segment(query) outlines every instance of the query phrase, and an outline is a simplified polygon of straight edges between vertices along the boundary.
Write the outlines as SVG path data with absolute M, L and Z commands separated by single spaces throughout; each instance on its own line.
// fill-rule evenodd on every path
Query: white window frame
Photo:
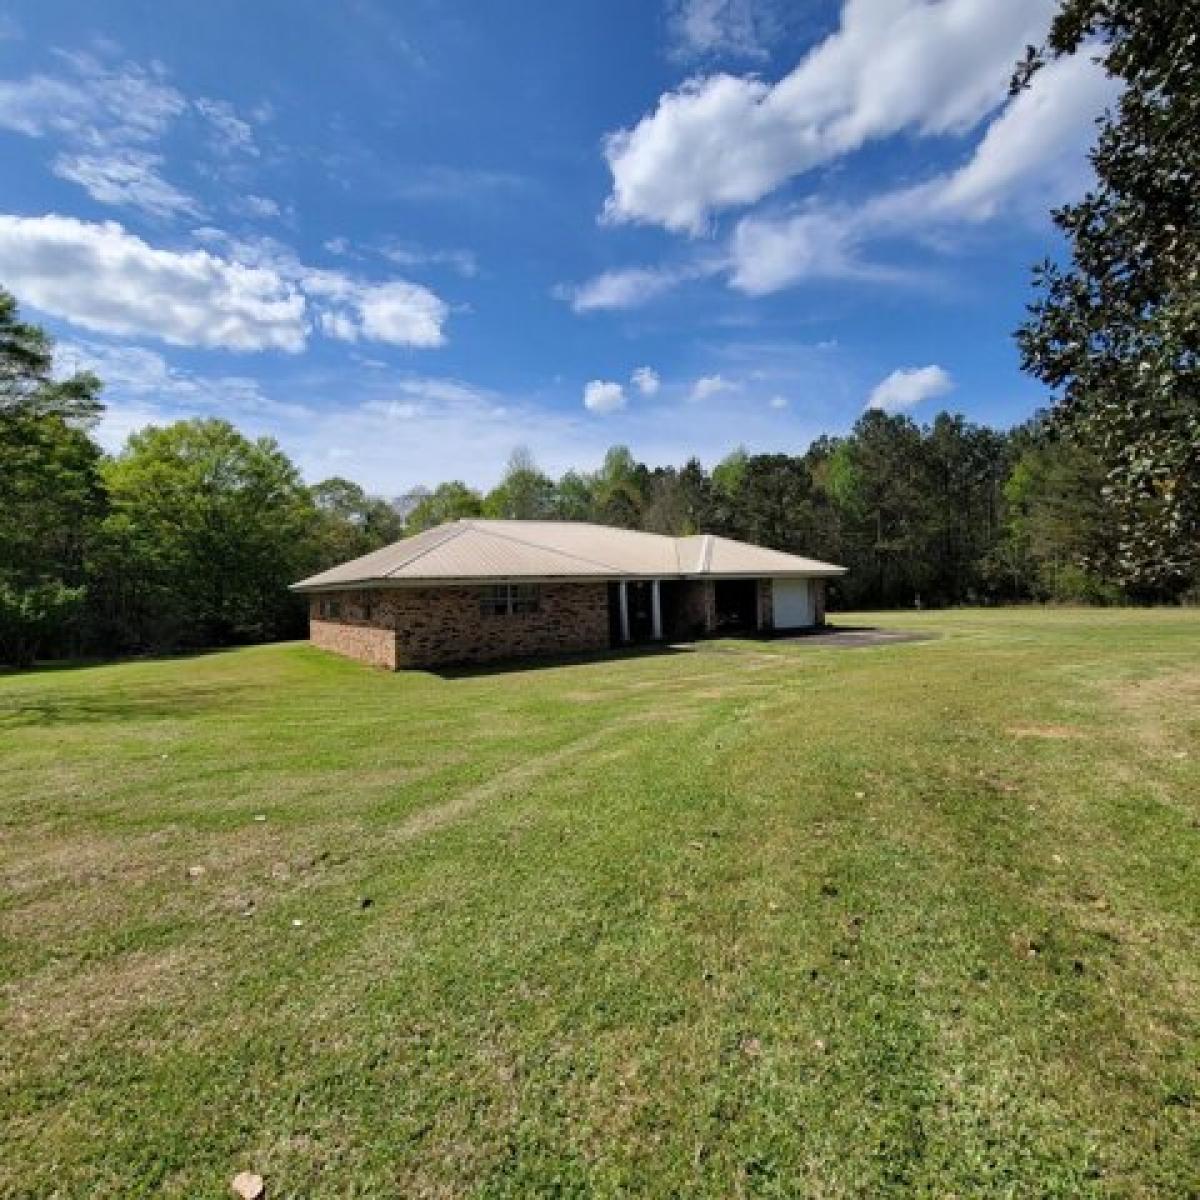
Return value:
M 515 616 L 534 614 L 540 611 L 541 601 L 540 588 L 535 584 L 506 583 L 491 585 L 483 589 L 480 601 L 481 614 L 488 617 Z

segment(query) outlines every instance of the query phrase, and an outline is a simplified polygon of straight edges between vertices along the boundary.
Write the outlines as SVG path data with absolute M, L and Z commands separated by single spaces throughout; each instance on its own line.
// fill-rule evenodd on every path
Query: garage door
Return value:
M 816 620 L 813 601 L 813 590 L 808 580 L 796 580 L 774 579 L 773 584 L 773 612 L 775 629 L 799 628 L 812 626 Z

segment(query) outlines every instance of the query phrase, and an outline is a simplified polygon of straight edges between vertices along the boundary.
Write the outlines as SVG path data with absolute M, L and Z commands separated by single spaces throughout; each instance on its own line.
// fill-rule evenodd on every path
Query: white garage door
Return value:
M 773 584 L 773 608 L 774 626 L 778 629 L 800 628 L 812 626 L 815 621 L 813 590 L 808 580 L 798 579 L 774 579 Z

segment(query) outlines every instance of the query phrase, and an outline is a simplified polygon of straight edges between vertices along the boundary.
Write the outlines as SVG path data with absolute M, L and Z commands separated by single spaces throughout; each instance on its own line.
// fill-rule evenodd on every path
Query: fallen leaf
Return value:
M 263 1179 L 260 1175 L 250 1172 L 241 1172 L 235 1176 L 231 1182 L 231 1190 L 243 1200 L 260 1200 L 265 1194 L 265 1185 Z

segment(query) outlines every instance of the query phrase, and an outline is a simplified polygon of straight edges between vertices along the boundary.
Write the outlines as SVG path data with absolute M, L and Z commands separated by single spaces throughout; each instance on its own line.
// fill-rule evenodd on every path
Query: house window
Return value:
M 320 616 L 327 619 L 340 619 L 341 615 L 341 604 L 340 600 L 327 598 L 321 601 L 319 607 Z
M 539 590 L 536 585 L 520 584 L 503 584 L 493 586 L 484 590 L 481 598 L 481 613 L 486 616 L 503 616 L 535 613 L 539 611 Z
M 364 596 L 361 606 L 361 619 L 365 622 L 371 622 L 373 615 L 373 603 L 370 597 Z

